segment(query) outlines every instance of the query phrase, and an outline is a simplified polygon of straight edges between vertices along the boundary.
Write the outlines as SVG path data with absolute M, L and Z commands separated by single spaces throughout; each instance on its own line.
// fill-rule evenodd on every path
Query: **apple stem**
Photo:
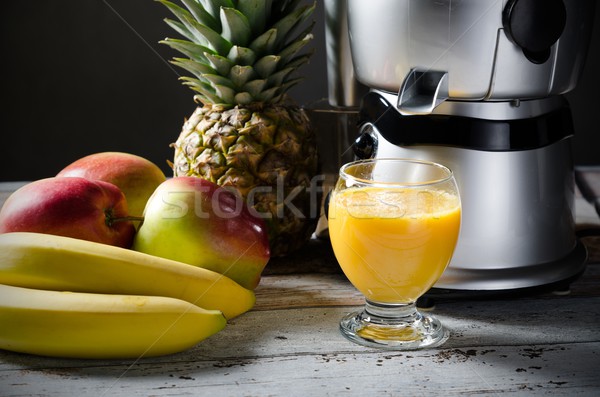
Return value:
M 137 216 L 127 216 L 123 217 L 114 218 L 110 221 L 114 222 L 127 221 L 132 221 L 143 222 L 144 218 L 145 217 Z
M 132 221 L 143 222 L 144 218 L 145 217 L 135 216 L 113 217 L 113 212 L 109 210 L 105 212 L 105 219 L 106 223 L 109 227 L 111 226 L 116 222 L 128 221 Z

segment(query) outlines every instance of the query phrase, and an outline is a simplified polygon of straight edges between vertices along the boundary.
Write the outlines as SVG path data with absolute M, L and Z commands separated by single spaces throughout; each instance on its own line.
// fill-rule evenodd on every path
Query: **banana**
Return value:
M 20 287 L 49 290 L 113 294 L 162 296 L 181 299 L 206 309 L 220 310 L 228 320 L 251 309 L 255 302 L 254 292 L 244 288 L 231 279 L 216 272 L 183 263 L 113 246 L 82 240 L 46 234 L 22 232 L 0 234 L 0 283 Z
M 188 349 L 224 328 L 227 321 L 219 311 L 202 309 L 188 302 L 173 298 L 150 296 L 116 295 L 50 291 L 0 285 L 0 348 L 17 352 L 56 357 L 120 359 L 172 354 Z

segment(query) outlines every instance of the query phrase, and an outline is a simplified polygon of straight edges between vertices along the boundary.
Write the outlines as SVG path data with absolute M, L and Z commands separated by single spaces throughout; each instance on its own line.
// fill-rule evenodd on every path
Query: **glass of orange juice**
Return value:
M 347 315 L 340 321 L 340 330 L 345 337 L 362 345 L 402 350 L 439 346 L 448 339 L 448 332 L 437 318 L 428 313 L 418 312 L 416 305 L 417 299 L 433 286 L 450 262 L 459 234 L 461 215 L 461 204 L 457 185 L 451 169 L 437 163 L 408 159 L 371 159 L 348 163 L 340 169 L 339 178 L 330 196 L 328 211 L 329 234 L 335 255 L 344 273 L 350 281 L 366 298 L 365 308 L 358 312 Z

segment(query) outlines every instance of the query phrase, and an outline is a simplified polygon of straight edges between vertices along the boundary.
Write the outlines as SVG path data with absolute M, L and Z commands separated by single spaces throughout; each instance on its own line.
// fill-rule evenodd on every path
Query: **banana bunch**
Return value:
M 43 355 L 84 358 L 128 358 L 175 353 L 190 347 L 222 329 L 226 321 L 251 309 L 255 301 L 254 292 L 244 288 L 225 276 L 205 269 L 123 248 L 71 238 L 45 234 L 20 232 L 0 234 L 0 349 Z

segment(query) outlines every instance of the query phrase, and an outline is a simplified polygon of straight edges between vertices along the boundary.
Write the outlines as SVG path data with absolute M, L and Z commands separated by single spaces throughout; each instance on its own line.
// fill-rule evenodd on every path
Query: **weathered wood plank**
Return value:
M 364 296 L 358 292 L 342 274 L 297 274 L 282 276 L 269 276 L 263 277 L 256 291 L 256 301 L 255 310 L 266 310 L 321 306 L 360 305 L 364 303 Z
M 324 282 L 310 274 L 295 276 L 268 276 L 257 292 L 257 309 L 233 320 L 226 329 L 193 349 L 176 355 L 130 361 L 63 360 L 0 352 L 0 395 L 46 395 L 50 396 L 113 395 L 201 395 L 212 393 L 219 395 L 265 395 L 360 394 L 369 389 L 384 395 L 419 394 L 441 390 L 450 395 L 508 393 L 527 396 L 550 393 L 566 395 L 594 395 L 600 392 L 596 368 L 600 360 L 600 336 L 597 327 L 600 314 L 600 297 L 584 297 L 524 298 L 515 300 L 439 302 L 434 311 L 451 331 L 451 338 L 443 348 L 409 353 L 387 352 L 363 348 L 346 341 L 338 332 L 337 324 L 343 314 L 359 307 L 344 305 L 362 299 L 341 275 L 327 274 Z
M 305 307 L 330 306 L 343 306 L 360 305 L 364 303 L 364 298 L 341 273 L 321 274 L 310 274 L 269 275 L 263 277 L 256 291 L 257 300 L 254 310 L 268 310 Z M 600 263 L 588 265 L 581 276 L 571 284 L 568 296 L 572 297 L 587 296 L 600 296 Z M 533 293 L 528 298 L 549 298 L 564 299 L 565 296 L 556 295 L 549 291 L 542 293 Z M 475 295 L 468 299 L 476 299 Z
M 587 298 L 549 299 L 510 301 L 448 302 L 439 304 L 434 312 L 451 331 L 451 337 L 444 347 L 448 349 L 473 347 L 490 348 L 496 346 L 521 346 L 600 342 L 600 332 L 597 327 L 600 316 L 600 297 Z M 252 311 L 234 320 L 222 331 L 189 351 L 172 356 L 144 359 L 139 363 L 152 366 L 158 363 L 179 362 L 212 359 L 250 359 L 266 357 L 319 354 L 354 353 L 377 350 L 363 348 L 344 339 L 338 331 L 338 321 L 346 313 L 360 307 L 321 307 L 257 311 Z M 119 365 L 128 361 L 61 360 L 0 352 L 0 371 L 29 368 L 50 368 L 105 365 Z
M 434 312 L 451 331 L 451 338 L 444 347 L 461 348 L 469 346 L 521 345 L 542 344 L 600 342 L 600 332 L 597 327 L 600 316 L 600 297 L 582 298 L 505 301 L 453 302 L 439 303 Z M 346 313 L 360 307 L 320 307 L 304 309 L 251 312 L 235 321 L 228 331 L 215 336 L 205 353 L 212 357 L 224 357 L 228 355 L 254 356 L 259 355 L 355 352 L 366 350 L 347 341 L 338 332 L 338 321 Z M 230 340 L 243 340 L 245 346 L 235 352 L 226 353 Z
M 6 396 L 81 396 L 85 395 L 134 396 L 207 395 L 234 396 L 381 395 L 385 396 L 439 394 L 440 389 L 448 396 L 509 394 L 526 396 L 547 395 L 565 395 L 597 396 L 600 391 L 600 378 L 596 375 L 600 342 L 561 345 L 497 346 L 490 348 L 443 349 L 438 351 L 373 353 L 369 351 L 213 360 L 202 360 L 152 365 L 114 366 L 94 366 L 49 370 L 0 371 L 0 388 Z

